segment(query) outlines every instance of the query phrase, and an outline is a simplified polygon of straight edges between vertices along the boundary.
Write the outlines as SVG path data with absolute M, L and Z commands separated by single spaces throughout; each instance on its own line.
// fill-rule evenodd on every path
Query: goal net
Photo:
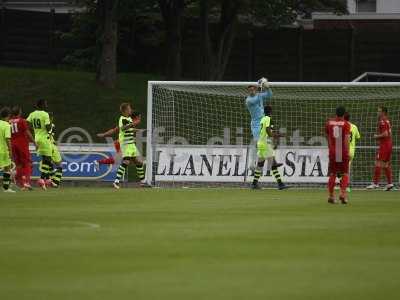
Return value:
M 252 180 L 249 156 L 253 146 L 250 128 L 250 118 L 245 102 L 249 82 L 149 82 L 148 86 L 147 143 L 147 181 L 153 185 L 172 184 L 194 184 L 199 183 L 216 184 L 227 183 L 244 184 Z M 400 143 L 399 139 L 400 119 L 400 83 L 271 83 L 273 96 L 269 103 L 273 106 L 272 119 L 276 130 L 285 135 L 279 139 L 276 155 L 277 161 L 284 164 L 280 170 L 284 182 L 301 185 L 316 184 L 321 185 L 327 182 L 328 163 L 327 144 L 324 134 L 324 126 L 327 119 L 334 116 L 336 106 L 344 105 L 351 116 L 351 122 L 357 125 L 362 137 L 357 143 L 355 158 L 351 166 L 351 185 L 360 186 L 371 182 L 377 147 L 377 142 L 373 135 L 377 132 L 377 110 L 379 106 L 387 106 L 393 130 L 393 142 L 394 146 L 392 160 L 394 179 L 398 182 L 399 175 Z M 267 184 L 275 182 L 266 167 L 261 182 Z

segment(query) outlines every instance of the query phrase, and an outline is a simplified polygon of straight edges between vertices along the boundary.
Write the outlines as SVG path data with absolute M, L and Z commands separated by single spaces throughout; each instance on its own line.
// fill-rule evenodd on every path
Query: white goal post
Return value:
M 146 180 L 151 185 L 174 184 L 217 184 L 226 183 L 243 184 L 249 182 L 252 176 L 248 161 L 249 151 L 251 144 L 250 118 L 245 103 L 248 85 L 252 85 L 256 82 L 213 82 L 191 81 L 148 81 Z M 284 164 L 281 170 L 285 182 L 296 184 L 324 184 L 327 180 L 327 148 L 323 130 L 326 120 L 333 116 L 338 105 L 345 106 L 351 117 L 350 121 L 358 126 L 361 134 L 361 139 L 357 144 L 356 154 L 351 169 L 351 181 L 353 185 L 363 185 L 369 183 L 371 179 L 377 144 L 373 136 L 376 132 L 377 124 L 377 110 L 379 106 L 387 106 L 392 124 L 394 149 L 392 161 L 395 177 L 399 175 L 400 153 L 400 82 L 271 82 L 273 96 L 269 103 L 273 106 L 272 119 L 277 129 L 286 136 L 279 139 L 278 147 L 276 152 L 277 160 Z M 274 181 L 266 169 L 261 182 L 269 183 Z

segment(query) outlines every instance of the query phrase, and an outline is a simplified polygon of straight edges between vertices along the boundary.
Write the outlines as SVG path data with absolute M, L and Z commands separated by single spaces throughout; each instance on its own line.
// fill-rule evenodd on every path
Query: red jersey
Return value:
M 9 120 L 9 121 L 11 125 L 11 130 L 12 136 L 11 141 L 13 145 L 19 144 L 20 145 L 29 145 L 29 139 L 27 135 L 27 130 L 29 130 L 29 127 L 27 121 L 23 118 L 19 117 L 17 118 L 13 118 Z
M 381 134 L 387 131 L 389 134 L 389 136 L 380 138 L 379 141 L 380 146 L 391 146 L 392 144 L 392 138 L 391 134 L 392 130 L 391 128 L 391 124 L 388 118 L 384 117 L 380 119 L 378 125 L 378 133 Z
M 325 127 L 326 134 L 328 139 L 329 153 L 329 159 L 338 162 L 349 161 L 349 139 L 351 128 L 350 123 L 346 121 L 342 118 L 337 117 L 328 120 Z

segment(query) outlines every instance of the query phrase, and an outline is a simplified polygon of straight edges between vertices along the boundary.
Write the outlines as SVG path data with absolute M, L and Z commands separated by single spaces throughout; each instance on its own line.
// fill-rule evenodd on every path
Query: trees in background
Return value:
M 164 23 L 165 29 L 166 43 L 167 59 L 165 67 L 166 69 L 165 71 L 166 77 L 172 80 L 179 80 L 182 72 L 182 64 L 181 60 L 182 52 L 182 40 L 183 20 L 183 16 L 184 10 L 188 2 L 184 0 L 158 0 L 160 10 Z
M 165 72 L 166 78 L 170 80 L 177 80 L 181 78 L 182 72 L 182 49 L 183 35 L 185 26 L 184 19 L 189 18 L 199 21 L 198 31 L 201 68 L 200 77 L 204 80 L 222 80 L 229 61 L 231 51 L 235 41 L 236 27 L 239 22 L 271 28 L 293 23 L 300 16 L 309 16 L 312 11 L 329 9 L 338 12 L 346 12 L 346 1 L 340 0 L 78 0 L 86 8 L 84 14 L 78 14 L 80 22 L 74 22 L 78 27 L 75 33 L 89 24 L 96 28 L 95 41 L 96 80 L 99 84 L 111 88 L 115 87 L 117 78 L 117 48 L 120 37 L 119 32 L 119 24 L 120 20 L 135 19 L 139 15 L 145 15 L 150 19 L 158 19 L 164 23 L 162 36 L 166 51 Z
M 118 14 L 119 0 L 97 0 L 96 8 L 97 22 L 98 26 L 96 39 L 98 44 L 99 54 L 97 62 L 96 80 L 100 85 L 110 88 L 114 88 L 117 80 L 117 55 L 118 33 Z
M 115 88 L 117 79 L 117 71 L 118 43 L 120 39 L 120 22 L 129 19 L 135 19 L 137 15 L 144 14 L 150 15 L 157 11 L 157 0 L 78 0 L 77 3 L 83 7 L 82 11 L 78 12 L 74 15 L 73 27 L 71 33 L 66 35 L 70 39 L 84 40 L 83 47 L 67 57 L 66 61 L 74 65 L 89 67 L 94 67 L 96 71 L 96 81 L 101 85 L 110 88 Z M 88 42 L 94 44 L 89 46 Z
M 201 71 L 201 78 L 205 80 L 222 80 L 228 63 L 235 38 L 236 26 L 239 22 L 244 22 L 252 24 L 254 26 L 262 26 L 268 28 L 276 28 L 283 25 L 293 24 L 299 16 L 309 16 L 313 10 L 329 10 L 338 13 L 346 13 L 346 1 L 340 0 L 232 0 L 198 0 L 201 37 L 201 56 L 202 60 Z M 210 32 L 210 22 L 214 22 L 216 26 L 216 34 L 212 38 Z
M 200 12 L 199 21 L 200 19 L 201 53 L 201 78 L 205 80 L 221 80 L 223 76 L 228 63 L 235 36 L 235 30 L 239 13 L 244 6 L 244 1 L 238 0 L 223 0 L 219 1 L 207 0 L 199 0 Z M 210 32 L 210 18 L 213 11 L 217 13 L 217 28 L 215 37 L 212 39 Z

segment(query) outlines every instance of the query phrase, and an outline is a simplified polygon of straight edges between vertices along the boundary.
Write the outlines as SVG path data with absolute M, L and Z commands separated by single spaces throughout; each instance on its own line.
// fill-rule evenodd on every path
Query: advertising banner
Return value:
M 116 153 L 112 145 L 101 144 L 99 145 L 87 145 L 83 144 L 69 145 L 60 144 L 59 148 L 62 158 L 63 180 L 74 180 L 97 181 L 113 181 L 116 176 L 116 172 L 120 163 L 121 158 Z M 40 176 L 39 165 L 42 158 L 36 154 L 35 149 L 32 145 L 30 149 L 32 161 L 32 177 L 36 178 Z M 101 160 L 112 156 L 115 160 L 115 164 L 111 165 L 110 164 L 104 165 L 100 164 L 98 169 L 95 168 L 95 161 Z
M 246 171 L 246 166 L 248 163 L 248 148 L 245 146 L 241 147 L 215 146 L 210 147 L 198 146 L 186 146 L 174 145 L 174 147 L 160 146 L 156 146 L 155 159 L 157 164 L 157 168 L 155 176 L 155 181 L 218 182 L 239 182 L 250 181 L 252 175 L 250 170 Z M 276 160 L 284 165 L 280 169 L 284 182 L 301 183 L 323 183 L 327 181 L 328 163 L 328 153 L 327 148 L 313 148 L 280 149 L 276 150 Z M 265 166 L 263 176 L 261 181 L 266 182 L 274 182 L 274 180 L 267 170 L 267 166 Z

